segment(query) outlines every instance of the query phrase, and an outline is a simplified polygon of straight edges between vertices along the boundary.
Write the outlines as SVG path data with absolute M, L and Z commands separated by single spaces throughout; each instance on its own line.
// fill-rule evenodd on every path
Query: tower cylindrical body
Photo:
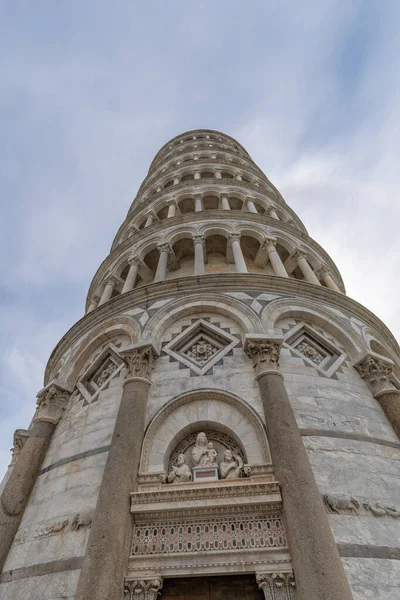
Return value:
M 151 600 L 184 597 L 217 599 L 239 593 L 246 600 L 348 600 L 374 596 L 388 599 L 400 597 L 400 516 L 398 464 L 400 459 L 400 348 L 391 333 L 375 315 L 347 296 L 340 273 L 328 253 L 309 236 L 304 224 L 238 141 L 217 131 L 197 130 L 178 135 L 160 149 L 88 291 L 85 316 L 66 333 L 51 354 L 31 427 L 15 432 L 12 462 L 2 492 L 0 511 L 2 571 L 0 578 L 0 599 L 21 598 L 92 600 Z M 31 462 L 29 455 L 35 446 L 41 451 Z

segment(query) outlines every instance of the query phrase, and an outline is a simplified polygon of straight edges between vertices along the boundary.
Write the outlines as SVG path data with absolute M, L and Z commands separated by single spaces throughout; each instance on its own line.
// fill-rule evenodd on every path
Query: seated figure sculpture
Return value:
M 209 466 L 208 445 L 208 440 L 206 435 L 204 432 L 200 432 L 197 436 L 195 445 L 192 450 L 192 459 L 194 467 L 201 466 Z
M 188 482 L 192 480 L 192 475 L 191 471 L 189 467 L 186 463 L 184 454 L 179 454 L 176 461 L 176 465 L 172 467 L 172 468 L 168 475 L 167 479 L 169 483 L 183 483 Z
M 233 454 L 231 450 L 228 449 L 224 451 L 224 459 L 220 465 L 220 474 L 222 479 L 235 479 L 240 477 L 243 466 L 243 462 L 239 456 Z

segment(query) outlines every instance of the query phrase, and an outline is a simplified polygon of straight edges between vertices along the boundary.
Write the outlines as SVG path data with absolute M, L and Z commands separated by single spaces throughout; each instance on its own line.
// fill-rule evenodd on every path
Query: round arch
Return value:
M 202 428 L 216 428 L 230 436 L 243 447 L 248 463 L 252 465 L 271 465 L 270 453 L 265 428 L 260 418 L 250 406 L 239 397 L 221 390 L 207 389 L 188 392 L 171 400 L 159 410 L 148 426 L 143 441 L 139 473 L 158 472 L 166 470 L 169 457 L 172 451 L 189 433 L 197 431 Z
M 209 293 L 207 294 L 196 294 L 186 297 L 184 301 L 180 298 L 165 305 L 147 322 L 142 337 L 143 341 L 148 340 L 155 340 L 157 345 L 160 346 L 165 332 L 169 326 L 184 316 L 201 312 L 210 312 L 216 314 L 221 314 L 230 318 L 236 322 L 244 333 L 256 333 L 262 331 L 262 327 L 259 319 L 252 310 L 243 303 L 231 297 L 218 294 Z

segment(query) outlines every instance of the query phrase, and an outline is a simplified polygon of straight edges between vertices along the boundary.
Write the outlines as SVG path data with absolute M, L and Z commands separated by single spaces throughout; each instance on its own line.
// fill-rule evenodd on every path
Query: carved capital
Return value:
M 195 245 L 198 244 L 202 244 L 204 247 L 205 243 L 205 237 L 202 235 L 193 235 L 193 241 Z
M 266 374 L 279 372 L 279 359 L 280 349 L 282 342 L 282 338 L 270 338 L 254 336 L 246 336 L 245 345 L 245 353 L 252 359 L 257 379 Z
M 267 249 L 271 246 L 273 250 L 277 249 L 275 247 L 277 242 L 276 238 L 270 237 L 266 237 L 263 244 L 263 248 L 264 246 L 266 250 Z
M 316 272 L 316 276 L 319 278 L 321 278 L 326 275 L 331 275 L 331 274 L 327 266 L 326 265 L 322 265 Z
M 229 241 L 231 244 L 235 241 L 240 241 L 241 234 L 239 233 L 233 233 L 229 234 Z
M 127 366 L 126 380 L 137 378 L 150 381 L 151 375 L 155 360 L 157 356 L 153 346 L 150 343 L 145 345 L 138 345 L 127 348 L 122 351 L 121 352 Z
M 11 449 L 12 457 L 11 464 L 15 464 L 16 461 L 21 451 L 30 435 L 28 430 L 22 429 L 18 429 L 14 431 L 13 442 L 13 448 Z
M 109 275 L 105 280 L 105 285 L 111 284 L 112 286 L 116 286 L 119 282 L 118 278 L 114 275 Z
M 49 422 L 55 425 L 58 423 L 67 404 L 70 394 L 68 390 L 55 383 L 51 383 L 37 395 L 37 407 L 33 422 Z
M 274 572 L 276 573 L 256 573 L 256 581 L 258 586 L 263 592 L 266 600 L 285 600 L 288 598 L 295 600 L 295 584 L 294 577 L 292 572 L 288 573 Z
M 163 577 L 157 577 L 147 580 L 137 580 L 125 581 L 124 590 L 124 595 L 127 600 L 155 600 L 160 595 L 163 584 Z
M 375 356 L 368 354 L 354 364 L 360 375 L 368 384 L 374 396 L 377 397 L 384 392 L 395 390 L 394 386 L 390 379 L 393 371 L 393 362 L 388 360 L 386 361 L 381 357 Z
M 293 258 L 297 260 L 306 259 L 307 261 L 307 254 L 305 251 L 301 250 L 296 250 L 294 254 L 293 253 Z
M 169 254 L 171 251 L 171 249 L 168 243 L 161 243 L 163 244 L 159 244 L 157 247 L 160 253 L 165 252 L 166 252 Z
M 135 256 L 128 259 L 128 261 L 127 261 L 130 266 L 138 266 L 142 263 L 141 262 L 139 258 Z

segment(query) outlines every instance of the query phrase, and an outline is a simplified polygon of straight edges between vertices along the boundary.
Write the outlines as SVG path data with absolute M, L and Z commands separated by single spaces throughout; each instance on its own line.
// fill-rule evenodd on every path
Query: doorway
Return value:
M 225 600 L 229 597 L 229 600 L 264 600 L 264 593 L 258 589 L 256 582 L 255 574 L 247 574 L 245 575 L 213 576 L 185 578 L 165 579 L 161 594 L 160 600 Z

